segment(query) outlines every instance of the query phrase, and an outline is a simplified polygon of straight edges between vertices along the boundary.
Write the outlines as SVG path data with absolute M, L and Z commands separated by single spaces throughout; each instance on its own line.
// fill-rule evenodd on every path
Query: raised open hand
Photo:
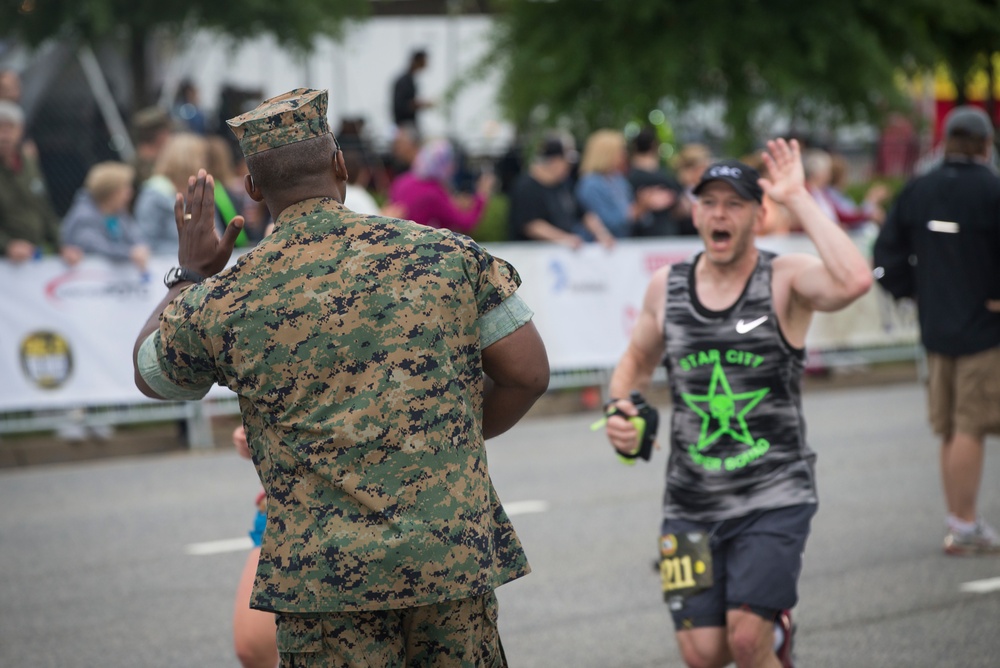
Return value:
M 779 139 L 767 141 L 767 150 L 761 155 L 770 178 L 761 178 L 759 183 L 766 194 L 776 202 L 784 204 L 789 196 L 804 188 L 804 170 L 802 162 L 800 148 L 797 140 L 793 139 L 789 142 Z
M 190 177 L 187 197 L 177 194 L 174 208 L 179 240 L 178 260 L 181 266 L 206 277 L 216 274 L 224 268 L 232 254 L 236 239 L 244 224 L 243 216 L 236 216 L 226 228 L 225 233 L 220 237 L 215 226 L 214 179 L 202 168 L 197 175 Z

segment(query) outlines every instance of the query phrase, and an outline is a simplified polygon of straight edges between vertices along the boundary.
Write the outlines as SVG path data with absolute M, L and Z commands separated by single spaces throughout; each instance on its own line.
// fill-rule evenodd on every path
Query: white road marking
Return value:
M 249 537 L 234 538 L 190 544 L 185 547 L 185 553 L 190 555 L 201 556 L 248 550 L 254 545 Z M 516 501 L 503 505 L 508 516 L 512 516 L 546 512 L 549 507 L 548 502 L 540 500 L 528 500 L 526 501 Z
M 252 540 L 248 537 L 235 538 L 198 543 L 187 545 L 185 549 L 186 554 L 200 556 L 247 550 L 253 546 Z
M 1000 577 L 972 581 L 962 584 L 960 588 L 962 592 L 973 593 L 985 593 L 1000 590 Z

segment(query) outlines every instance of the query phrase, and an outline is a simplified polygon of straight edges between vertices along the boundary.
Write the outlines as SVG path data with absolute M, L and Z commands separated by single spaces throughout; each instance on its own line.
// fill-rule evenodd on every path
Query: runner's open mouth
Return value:
M 719 230 L 714 230 L 711 234 L 712 240 L 718 242 L 723 242 L 729 240 L 731 236 L 731 232 Z

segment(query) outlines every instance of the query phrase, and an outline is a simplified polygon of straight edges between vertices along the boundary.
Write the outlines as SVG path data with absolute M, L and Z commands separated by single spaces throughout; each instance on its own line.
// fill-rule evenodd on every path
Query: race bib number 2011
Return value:
M 660 564 L 661 581 L 665 599 L 668 600 L 686 597 L 711 587 L 713 583 L 711 552 L 707 535 L 698 531 L 678 534 L 666 534 L 661 537 L 660 544 L 661 559 Z

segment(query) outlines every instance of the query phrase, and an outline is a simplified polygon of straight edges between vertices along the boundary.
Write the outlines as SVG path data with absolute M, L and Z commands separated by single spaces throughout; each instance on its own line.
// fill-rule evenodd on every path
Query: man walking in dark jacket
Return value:
M 942 441 L 941 461 L 943 489 L 948 514 L 944 551 L 950 555 L 1000 554 L 1000 537 L 977 513 L 976 507 L 983 469 L 985 434 L 1000 434 L 1000 178 L 991 167 L 994 130 L 990 119 L 979 107 L 959 106 L 950 113 L 945 122 L 945 159 L 938 168 L 907 183 L 894 205 L 881 232 L 875 248 L 876 275 L 896 297 L 913 296 L 917 298 L 922 342 L 928 353 L 929 420 Z

